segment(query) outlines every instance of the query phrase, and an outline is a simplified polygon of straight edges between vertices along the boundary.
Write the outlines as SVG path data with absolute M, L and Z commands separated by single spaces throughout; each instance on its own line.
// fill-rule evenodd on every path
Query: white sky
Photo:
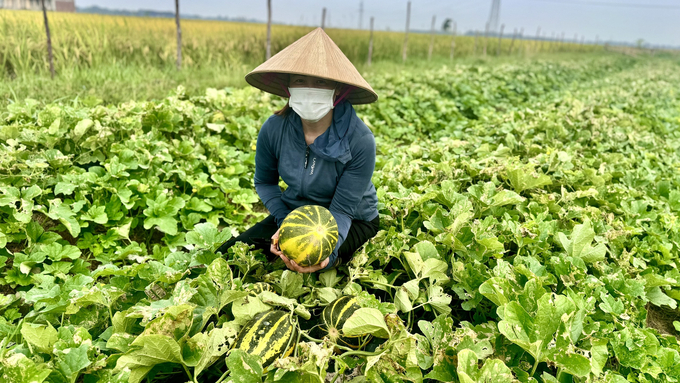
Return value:
M 526 35 L 535 36 L 538 26 L 547 35 L 565 33 L 566 39 L 573 39 L 576 34 L 589 40 L 600 39 L 633 42 L 643 38 L 647 43 L 680 46 L 680 0 L 501 0 L 500 23 L 504 23 L 506 33 L 523 27 Z M 359 28 L 360 0 L 272 0 L 273 21 L 287 24 L 319 25 L 323 6 L 327 8 L 327 23 L 332 27 Z M 438 29 L 445 18 L 452 18 L 457 21 L 459 31 L 483 30 L 491 9 L 492 0 L 412 0 L 411 29 L 430 30 L 432 16 L 436 15 Z M 266 20 L 266 0 L 180 0 L 181 13 L 208 16 L 244 17 L 262 20 Z M 364 0 L 363 27 L 368 27 L 370 17 L 374 15 L 376 29 L 384 30 L 403 31 L 405 27 L 407 0 Z M 174 11 L 174 0 L 76 0 L 77 7 L 97 6 L 115 9 L 146 9 Z

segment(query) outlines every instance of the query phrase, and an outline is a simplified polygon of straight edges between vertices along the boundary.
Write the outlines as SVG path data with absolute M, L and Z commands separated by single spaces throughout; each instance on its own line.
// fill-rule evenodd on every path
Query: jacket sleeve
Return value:
M 365 192 L 370 185 L 375 166 L 376 158 L 376 150 L 375 137 L 369 133 L 359 138 L 357 147 L 352 152 L 352 158 L 347 164 L 345 169 L 338 182 L 335 193 L 330 205 L 329 209 L 336 221 L 338 226 L 339 237 L 334 251 L 331 255 L 326 269 L 333 268 L 337 259 L 339 249 L 346 239 L 356 210 L 362 199 Z
M 258 135 L 256 147 L 254 183 L 257 193 L 265 206 L 274 217 L 279 226 L 291 210 L 281 199 L 282 193 L 279 184 L 278 161 L 276 154 L 276 143 L 271 134 L 272 128 L 272 117 L 264 123 Z

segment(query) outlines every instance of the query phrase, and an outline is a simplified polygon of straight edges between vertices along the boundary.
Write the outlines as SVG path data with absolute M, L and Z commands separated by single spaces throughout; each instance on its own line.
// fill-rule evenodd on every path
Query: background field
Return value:
M 232 23 L 213 21 L 183 20 L 183 72 L 175 71 L 176 45 L 174 19 L 107 16 L 84 14 L 49 13 L 50 19 L 57 77 L 54 81 L 50 80 L 43 21 L 39 12 L 0 10 L 0 104 L 5 104 L 11 99 L 36 98 L 47 101 L 93 96 L 108 102 L 118 103 L 130 98 L 136 99 L 163 98 L 180 83 L 190 95 L 199 95 L 206 87 L 244 86 L 243 76 L 265 59 L 266 28 L 264 24 Z M 369 31 L 327 29 L 328 33 L 356 66 L 364 72 L 368 50 Z M 403 33 L 375 31 L 373 61 L 377 65 L 402 62 Z M 532 55 L 538 52 L 602 51 L 603 46 L 579 46 L 567 43 L 560 45 L 549 42 L 517 41 L 513 47 L 514 55 Z M 312 29 L 312 28 L 272 25 L 272 52 L 276 53 Z M 427 57 L 430 35 L 411 33 L 409 37 L 409 65 L 416 65 Z M 484 38 L 479 38 L 476 56 L 474 54 L 474 37 L 457 36 L 456 41 L 456 57 L 482 57 Z M 432 59 L 440 64 L 449 63 L 451 35 L 436 35 Z M 488 56 L 495 55 L 498 47 L 498 38 L 488 38 Z M 504 56 L 509 53 L 511 39 L 503 39 L 501 48 Z
M 372 68 L 359 67 L 380 96 L 378 103 L 355 108 L 375 135 L 378 153 L 373 181 L 378 191 L 381 231 L 345 265 L 332 272 L 304 275 L 288 272 L 282 262 L 268 262 L 262 254 L 237 245 L 226 256 L 213 253 L 217 246 L 267 215 L 252 185 L 256 138 L 261 125 L 285 100 L 238 84 L 244 72 L 261 61 L 261 25 L 186 22 L 189 63 L 179 74 L 174 68 L 174 37 L 170 21 L 114 18 L 54 17 L 58 77 L 50 81 L 41 52 L 41 24 L 28 13 L 5 14 L 0 38 L 6 71 L 0 85 L 5 98 L 0 109 L 0 383 L 262 382 L 262 367 L 258 358 L 230 348 L 239 332 L 256 313 L 274 309 L 288 311 L 298 330 L 294 353 L 269 367 L 265 382 L 344 382 L 354 375 L 372 382 L 676 382 L 680 377 L 680 259 L 680 63 L 676 56 L 628 56 L 611 52 L 525 52 L 512 57 L 447 59 L 447 37 L 439 37 L 437 60 L 423 61 L 427 37 L 415 37 L 414 59 L 400 64 L 401 35 L 383 35 L 387 54 Z M 374 335 L 361 351 L 333 347 L 318 322 L 323 308 L 341 295 L 356 295 L 367 315 L 344 329 Z M 328 31 L 356 62 L 364 58 L 351 47 L 353 31 Z M 306 30 L 276 27 L 292 41 Z M 253 290 L 258 281 L 269 284 L 274 292 Z M 133 34 L 147 43 L 128 42 Z M 471 41 L 461 38 L 462 52 Z

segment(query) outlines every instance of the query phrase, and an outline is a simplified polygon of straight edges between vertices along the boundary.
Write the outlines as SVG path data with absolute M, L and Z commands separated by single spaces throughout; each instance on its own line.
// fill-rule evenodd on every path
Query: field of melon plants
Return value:
M 0 109 L 0 383 L 180 382 L 354 382 L 677 382 L 680 377 L 680 316 L 676 308 L 680 297 L 680 63 L 668 58 L 600 56 L 470 63 L 367 75 L 381 99 L 356 110 L 376 136 L 378 155 L 373 181 L 378 191 L 381 231 L 346 264 L 333 271 L 304 275 L 288 271 L 280 260 L 270 264 L 263 255 L 240 244 L 222 256 L 213 250 L 267 215 L 253 188 L 255 144 L 260 125 L 284 101 L 251 88 L 207 89 L 203 96 L 187 96 L 182 87 L 164 100 L 102 104 L 94 98 L 65 100 L 51 105 L 27 98 Z M 294 327 L 290 355 L 263 366 L 260 358 L 233 347 L 240 330 L 256 315 L 273 310 L 284 311 Z M 360 309 L 345 322 L 342 331 L 363 340 L 359 349 L 336 345 L 320 325 L 323 307 L 342 296 L 355 296 Z M 277 339 L 268 333 L 264 347 Z

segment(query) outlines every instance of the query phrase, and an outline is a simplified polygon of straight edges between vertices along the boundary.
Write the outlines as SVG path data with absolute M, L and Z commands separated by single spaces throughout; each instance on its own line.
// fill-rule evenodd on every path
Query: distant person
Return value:
M 376 147 L 373 133 L 356 114 L 352 105 L 372 103 L 378 99 L 377 95 L 338 47 L 321 28 L 317 28 L 280 52 L 248 74 L 245 79 L 251 85 L 267 92 L 289 99 L 288 103 L 265 122 L 259 132 L 256 149 L 255 189 L 271 215 L 237 237 L 223 244 L 217 251 L 222 253 L 239 241 L 263 250 L 265 254 L 280 257 L 289 269 L 303 273 L 309 273 L 332 268 L 350 260 L 355 251 L 376 234 L 379 228 L 376 190 L 371 181 L 375 165 Z M 286 216 L 294 209 L 305 205 L 320 205 L 328 208 L 337 222 L 339 235 L 337 244 L 331 256 L 316 266 L 302 267 L 286 257 L 278 247 L 279 227 Z M 280 177 L 288 187 L 282 194 L 279 184 Z

